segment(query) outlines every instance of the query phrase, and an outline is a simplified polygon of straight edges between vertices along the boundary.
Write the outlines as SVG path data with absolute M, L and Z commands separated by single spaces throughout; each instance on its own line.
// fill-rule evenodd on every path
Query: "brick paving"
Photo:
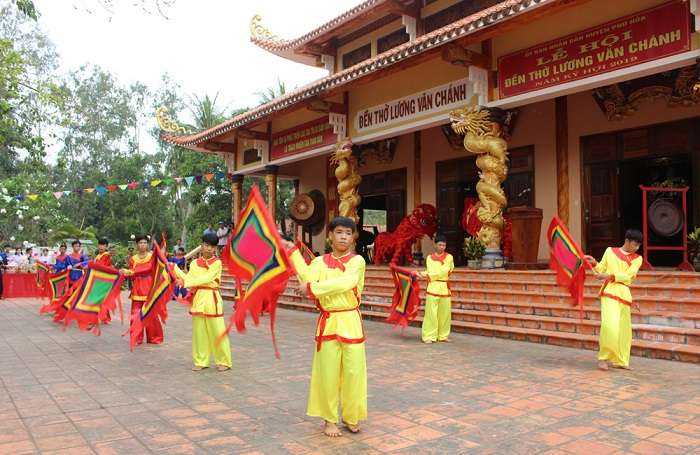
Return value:
M 418 329 L 409 328 L 402 334 L 379 322 L 366 322 L 369 381 L 369 418 L 361 433 L 330 440 L 320 435 L 320 423 L 304 415 L 313 344 L 311 337 L 316 317 L 309 313 L 279 310 L 278 331 L 282 360 L 274 359 L 267 328 L 251 329 L 247 335 L 232 335 L 234 370 L 224 373 L 190 371 L 190 323 L 183 307 L 173 306 L 166 330 L 166 343 L 161 346 L 146 346 L 131 354 L 119 323 L 104 328 L 100 338 L 73 328 L 65 331 L 37 312 L 40 303 L 34 299 L 0 301 L 0 454 L 43 453 L 89 454 L 194 453 L 494 453 L 517 454 L 700 453 L 700 365 L 633 357 L 631 372 L 597 372 L 593 352 L 552 346 L 457 334 L 451 344 L 421 345 L 418 340 Z

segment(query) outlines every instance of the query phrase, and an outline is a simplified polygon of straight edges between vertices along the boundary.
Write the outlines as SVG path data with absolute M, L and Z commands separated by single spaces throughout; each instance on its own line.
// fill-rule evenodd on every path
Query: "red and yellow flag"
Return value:
M 99 335 L 99 324 L 105 321 L 116 306 L 124 277 L 115 269 L 91 261 L 86 268 L 80 280 L 71 289 L 71 293 L 63 298 L 62 307 L 67 309 L 64 319 L 66 327 L 74 320 L 81 330 L 87 330 L 94 329 L 95 334 Z
M 46 285 L 49 301 L 47 304 L 42 306 L 39 310 L 40 314 L 47 313 L 54 313 L 54 320 L 58 321 L 62 320 L 65 315 L 66 310 L 61 304 L 61 300 L 69 291 L 70 286 L 69 273 L 68 269 L 57 273 L 49 273 L 47 276 Z
M 405 327 L 414 320 L 417 315 L 420 302 L 420 284 L 414 271 L 390 264 L 395 286 L 395 291 L 387 321 L 393 323 L 398 326 Z
M 222 255 L 222 259 L 231 274 L 240 279 L 248 281 L 247 287 L 236 307 L 231 323 L 236 325 L 238 332 L 244 332 L 246 314 L 250 313 L 255 325 L 259 325 L 259 317 L 264 309 L 270 313 L 271 334 L 276 357 L 280 358 L 276 344 L 274 327 L 275 323 L 276 305 L 279 294 L 285 289 L 288 278 L 293 271 L 275 224 L 257 187 L 253 186 L 246 205 Z
M 572 297 L 574 306 L 579 307 L 582 315 L 583 309 L 583 299 L 585 279 L 586 277 L 585 270 L 589 266 L 580 247 L 574 240 L 566 227 L 560 219 L 555 216 L 551 222 L 548 231 L 548 240 L 550 248 L 550 268 L 557 272 L 557 283 L 566 288 Z
M 149 293 L 139 312 L 133 315 L 130 326 L 130 348 L 132 352 L 136 344 L 138 337 L 143 331 L 147 327 L 154 324 L 165 324 L 167 317 L 167 303 L 172 297 L 175 279 L 168 265 L 166 257 L 157 242 L 153 240 L 153 248 L 151 265 L 152 283 Z M 161 245 L 165 250 L 165 239 Z

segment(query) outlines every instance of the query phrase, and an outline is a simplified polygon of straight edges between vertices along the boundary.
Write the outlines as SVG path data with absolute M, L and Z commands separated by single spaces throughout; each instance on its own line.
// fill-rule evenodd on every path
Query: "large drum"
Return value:
M 290 212 L 290 217 L 300 225 L 306 228 L 312 228 L 322 223 L 325 216 L 325 199 L 322 193 L 317 190 L 313 190 L 308 193 L 303 193 L 296 196 L 291 203 Z

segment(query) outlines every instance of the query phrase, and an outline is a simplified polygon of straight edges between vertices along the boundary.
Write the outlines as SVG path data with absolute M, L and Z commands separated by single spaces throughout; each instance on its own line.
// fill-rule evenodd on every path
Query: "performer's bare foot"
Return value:
M 607 371 L 609 370 L 609 366 L 607 361 L 598 361 L 598 369 L 602 370 L 603 371 Z
M 323 433 L 327 436 L 330 437 L 338 437 L 342 435 L 342 433 L 335 423 L 331 422 L 325 421 Z
M 434 341 L 428 340 L 423 340 L 422 342 L 425 344 L 430 344 L 434 343 Z
M 198 366 L 194 366 L 192 369 L 192 371 L 201 371 L 207 368 L 207 367 Z
M 359 424 L 350 424 L 346 422 L 343 422 L 346 427 L 351 433 L 355 434 L 360 432 L 360 429 Z
M 231 367 L 224 365 L 218 365 L 217 367 L 217 371 L 219 372 L 223 372 L 231 369 Z
M 443 340 L 439 340 L 440 342 L 449 343 L 452 341 L 448 338 L 447 338 Z
M 612 364 L 612 368 L 617 369 L 631 370 L 631 367 L 622 365 L 614 364 Z

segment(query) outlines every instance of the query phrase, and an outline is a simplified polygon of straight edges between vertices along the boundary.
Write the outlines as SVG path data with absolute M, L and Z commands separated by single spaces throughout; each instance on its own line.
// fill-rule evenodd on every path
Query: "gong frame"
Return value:
M 649 187 L 642 185 L 638 186 L 642 191 L 642 197 L 643 245 L 643 263 L 642 268 L 645 270 L 655 270 L 649 261 L 649 251 L 681 251 L 683 256 L 682 262 L 676 267 L 680 270 L 685 271 L 694 271 L 693 267 L 688 260 L 687 237 L 687 197 L 688 187 L 675 188 Z M 649 246 L 649 239 L 648 210 L 648 192 L 681 193 L 683 218 L 682 239 L 682 245 L 678 246 Z

